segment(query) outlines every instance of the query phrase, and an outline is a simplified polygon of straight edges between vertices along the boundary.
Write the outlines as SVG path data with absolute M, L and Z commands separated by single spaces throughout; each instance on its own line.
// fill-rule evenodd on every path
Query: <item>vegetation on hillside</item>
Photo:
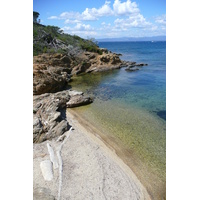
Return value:
M 96 52 L 100 54 L 102 54 L 102 52 L 94 41 L 93 39 L 86 40 L 76 35 L 71 35 L 63 33 L 63 32 L 59 27 L 55 26 L 46 26 L 39 24 L 37 18 L 40 14 L 36 12 L 34 12 L 35 14 L 33 20 L 33 54 L 34 56 L 43 53 L 57 53 L 55 52 L 62 53 L 68 53 L 71 49 L 75 49 L 85 50 L 91 52 Z

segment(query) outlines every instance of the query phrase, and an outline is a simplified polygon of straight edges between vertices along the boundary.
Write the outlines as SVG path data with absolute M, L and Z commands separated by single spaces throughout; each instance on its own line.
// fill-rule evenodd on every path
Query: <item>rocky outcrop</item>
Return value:
M 70 55 L 55 53 L 57 54 L 47 54 L 47 53 L 36 56 L 34 56 L 33 61 L 33 94 L 38 95 L 51 92 L 56 92 L 60 91 L 67 86 L 71 76 L 75 74 L 95 72 L 109 70 L 119 68 L 121 67 L 122 61 L 120 60 L 118 55 L 105 51 L 100 55 L 97 53 L 88 52 L 84 52 L 79 53 L 74 56 Z
M 40 143 L 46 140 L 54 138 L 59 136 L 63 134 L 67 131 L 69 130 L 70 126 L 68 123 L 66 115 L 66 108 L 69 107 L 75 107 L 88 104 L 92 102 L 93 100 L 89 97 L 85 96 L 82 92 L 72 91 L 68 91 L 64 91 L 55 93 L 48 93 L 40 95 L 35 95 L 33 98 L 33 142 L 36 143 Z
M 145 66 L 148 64 L 142 63 L 137 64 L 136 62 L 123 61 L 118 57 L 122 54 L 116 54 L 109 51 L 105 49 L 102 49 L 102 54 L 91 52 L 77 52 L 77 54 L 70 55 L 66 54 L 58 54 L 60 53 L 52 54 L 47 54 L 47 53 L 36 56 L 34 56 L 33 63 L 33 95 L 37 95 L 50 92 L 56 92 L 60 91 L 67 86 L 71 76 L 76 75 L 83 73 L 99 72 L 104 71 L 116 69 L 123 67 L 127 67 L 127 70 L 132 71 L 139 70 L 137 69 L 131 69 L 132 67 L 139 66 Z
M 102 49 L 102 55 L 92 52 L 85 52 L 80 55 L 79 58 L 81 58 L 81 63 L 80 63 L 72 69 L 72 75 L 77 74 L 84 73 L 84 72 L 88 73 L 95 72 L 104 71 L 113 69 L 117 69 L 121 67 L 122 66 L 122 62 L 120 59 L 118 54 L 112 53 L 110 51 Z
M 38 143 L 61 135 L 68 130 L 70 126 L 69 125 L 66 119 L 66 102 L 69 101 L 70 97 L 67 91 L 64 91 L 53 94 L 47 93 L 46 94 L 38 95 L 33 97 L 33 142 Z
M 67 81 L 68 83 L 70 79 L 71 67 L 71 63 L 73 62 L 72 58 L 66 55 L 60 54 L 41 54 L 43 55 L 35 56 L 33 59 L 33 95 L 37 95 L 50 92 L 55 92 L 60 90 L 67 85 Z

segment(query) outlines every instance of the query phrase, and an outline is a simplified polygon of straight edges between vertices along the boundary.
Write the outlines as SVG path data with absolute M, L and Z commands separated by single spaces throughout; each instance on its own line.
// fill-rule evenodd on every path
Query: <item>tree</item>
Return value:
M 34 23 L 38 23 L 37 18 L 38 18 L 40 14 L 37 12 L 33 11 L 33 21 Z

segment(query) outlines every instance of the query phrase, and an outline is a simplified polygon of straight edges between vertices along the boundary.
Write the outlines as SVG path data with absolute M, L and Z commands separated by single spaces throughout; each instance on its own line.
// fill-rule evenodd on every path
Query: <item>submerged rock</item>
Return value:
M 138 68 L 134 67 L 130 68 L 132 67 L 128 67 L 124 69 L 127 71 L 135 71 L 140 70 Z
M 137 63 L 139 64 L 135 64 L 135 66 L 147 66 L 149 64 L 141 63 Z

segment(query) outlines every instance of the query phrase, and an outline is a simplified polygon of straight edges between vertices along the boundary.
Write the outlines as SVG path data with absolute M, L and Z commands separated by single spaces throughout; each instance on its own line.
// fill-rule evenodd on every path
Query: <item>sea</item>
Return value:
M 79 115 L 88 121 L 100 130 L 105 136 L 108 143 L 114 143 L 112 147 L 117 150 L 116 151 L 134 172 L 145 186 L 150 194 L 156 199 L 165 199 L 166 169 L 166 41 L 146 41 L 144 42 L 98 42 L 99 47 L 104 48 L 116 53 L 123 54 L 120 57 L 121 60 L 134 61 L 138 63 L 147 63 L 148 66 L 139 67 L 138 71 L 131 72 L 127 71 L 123 68 L 110 71 L 91 74 L 86 74 L 75 77 L 71 83 L 72 89 L 82 91 L 94 98 L 94 103 L 83 107 L 75 108 Z

